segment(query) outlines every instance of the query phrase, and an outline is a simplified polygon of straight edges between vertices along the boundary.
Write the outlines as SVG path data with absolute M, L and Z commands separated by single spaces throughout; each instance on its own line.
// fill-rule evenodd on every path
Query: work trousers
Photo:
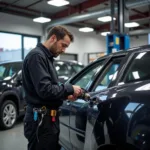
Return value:
M 39 123 L 42 117 L 41 118 L 41 114 L 38 115 L 38 120 L 36 121 L 34 121 L 33 113 L 32 111 L 28 111 L 28 108 L 27 110 L 24 119 L 24 136 L 27 138 L 28 142 L 28 150 L 60 150 L 61 148 L 59 144 L 58 145 L 59 138 L 59 134 L 60 130 L 59 125 L 59 118 L 57 114 L 56 119 L 56 121 L 54 122 L 52 122 L 51 116 L 47 115 L 44 116 L 41 124 L 39 127 Z

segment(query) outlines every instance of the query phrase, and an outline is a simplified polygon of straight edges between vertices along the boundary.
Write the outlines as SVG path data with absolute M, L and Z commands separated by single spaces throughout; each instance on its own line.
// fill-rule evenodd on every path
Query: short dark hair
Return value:
M 56 27 L 52 27 L 48 33 L 47 40 L 53 35 L 56 35 L 58 41 L 59 40 L 60 40 L 64 38 L 64 36 L 68 35 L 72 43 L 74 41 L 74 37 L 73 36 L 65 27 L 61 26 L 54 26 Z

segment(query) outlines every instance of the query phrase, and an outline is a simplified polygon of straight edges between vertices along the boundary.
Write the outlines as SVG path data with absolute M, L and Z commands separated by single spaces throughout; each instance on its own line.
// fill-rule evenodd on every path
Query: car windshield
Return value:
M 21 63 L 7 63 L 5 64 L 1 64 L 0 67 L 0 80 L 8 80 L 12 78 L 14 74 L 15 75 L 20 69 L 21 71 L 21 65 L 22 67 Z
M 9 69 L 9 65 L 7 64 L 4 64 L 0 65 L 0 80 L 4 80 L 2 79 L 6 78 L 6 75 Z

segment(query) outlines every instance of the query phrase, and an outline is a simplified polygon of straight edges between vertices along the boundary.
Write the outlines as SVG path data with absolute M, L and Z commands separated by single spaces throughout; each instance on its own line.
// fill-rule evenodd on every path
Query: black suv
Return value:
M 61 107 L 60 126 L 60 144 L 67 150 L 104 150 L 108 149 L 113 150 L 150 150 L 150 45 L 129 49 L 128 51 L 123 51 L 111 54 L 107 56 L 102 57 L 93 62 L 86 67 L 80 72 L 72 78 L 67 81 L 74 85 L 78 85 L 85 89 L 91 96 L 88 100 L 83 98 L 79 98 L 73 102 L 66 100 Z
M 0 63 L 0 127 L 4 129 L 8 129 L 13 127 L 16 121 L 17 117 L 23 115 L 24 113 L 24 102 L 23 97 L 22 78 L 21 71 L 22 65 L 22 61 L 16 61 L 14 62 L 6 62 Z M 55 65 L 60 81 L 60 82 L 64 82 L 70 77 L 80 71 L 84 67 L 82 64 L 75 61 L 67 61 L 57 60 L 55 61 Z

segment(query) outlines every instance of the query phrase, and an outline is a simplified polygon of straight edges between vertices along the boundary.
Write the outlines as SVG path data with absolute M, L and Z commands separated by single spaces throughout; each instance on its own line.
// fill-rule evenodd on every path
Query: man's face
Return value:
M 65 52 L 66 48 L 69 46 L 71 41 L 70 40 L 69 36 L 67 35 L 64 37 L 65 38 L 55 42 L 50 49 L 54 56 L 55 57 L 56 57 Z

